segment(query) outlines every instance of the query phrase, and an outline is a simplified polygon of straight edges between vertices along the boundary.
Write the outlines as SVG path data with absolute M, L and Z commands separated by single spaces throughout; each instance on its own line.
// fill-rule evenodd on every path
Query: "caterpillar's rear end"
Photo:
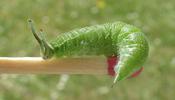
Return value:
M 31 25 L 35 37 L 38 41 L 41 47 L 42 54 L 44 59 L 48 59 L 54 57 L 68 56 L 80 55 L 78 56 L 89 55 L 103 55 L 107 57 L 114 55 L 118 56 L 119 60 L 117 65 L 114 68 L 116 75 L 114 82 L 119 81 L 126 78 L 132 74 L 132 73 L 141 68 L 146 59 L 148 55 L 148 43 L 146 38 L 144 34 L 137 28 L 131 25 L 126 24 L 121 22 L 117 22 L 115 23 L 111 23 L 100 25 L 93 26 L 80 29 L 77 29 L 63 34 L 51 42 L 49 43 L 42 37 L 37 38 L 37 35 L 32 26 L 32 23 Z
M 128 77 L 134 72 L 140 69 L 145 61 L 148 55 L 149 48 L 147 39 L 145 35 L 137 28 L 131 25 L 125 24 L 127 25 L 122 26 L 119 33 L 117 42 L 118 48 L 119 59 L 118 63 L 115 67 L 115 71 L 117 74 L 115 79 L 114 82 L 119 81 Z

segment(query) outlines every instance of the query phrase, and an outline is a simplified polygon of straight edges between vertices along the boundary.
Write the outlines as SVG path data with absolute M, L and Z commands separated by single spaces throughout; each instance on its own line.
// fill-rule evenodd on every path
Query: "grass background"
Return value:
M 174 100 L 175 86 L 175 21 L 175 0 L 101 0 L 1 0 L 0 7 L 0 56 L 39 56 L 39 47 L 29 29 L 26 19 L 31 18 L 35 21 L 37 28 L 43 28 L 47 33 L 47 39 L 50 40 L 59 34 L 70 30 L 76 28 L 109 22 L 120 21 L 132 24 L 142 29 L 143 31 L 148 37 L 150 41 L 150 55 L 148 60 L 144 66 L 145 68 L 143 72 L 139 77 L 122 81 L 113 88 L 111 90 L 110 86 L 113 79 L 108 76 L 76 75 L 66 76 L 68 75 L 14 75 L 0 74 L 0 100 L 72 100 L 117 100 L 115 99 L 124 100 L 166 100 Z

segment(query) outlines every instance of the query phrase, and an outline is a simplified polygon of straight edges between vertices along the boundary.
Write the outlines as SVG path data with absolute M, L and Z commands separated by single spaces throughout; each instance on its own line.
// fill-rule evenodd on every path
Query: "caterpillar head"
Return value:
M 41 29 L 38 36 L 38 34 L 37 34 L 34 27 L 33 22 L 30 18 L 28 21 L 28 22 L 30 26 L 32 32 L 35 38 L 39 44 L 41 49 L 41 54 L 43 58 L 44 59 L 48 59 L 52 57 L 54 52 L 53 48 L 46 40 L 43 34 L 43 30 Z

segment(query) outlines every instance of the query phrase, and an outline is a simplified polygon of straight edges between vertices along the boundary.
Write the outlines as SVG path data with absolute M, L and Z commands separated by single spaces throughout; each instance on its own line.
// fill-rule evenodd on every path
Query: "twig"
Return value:
M 97 57 L 77 58 L 68 58 L 44 60 L 40 57 L 0 57 L 0 73 L 19 74 L 107 74 L 107 65 L 106 58 L 101 57 Z

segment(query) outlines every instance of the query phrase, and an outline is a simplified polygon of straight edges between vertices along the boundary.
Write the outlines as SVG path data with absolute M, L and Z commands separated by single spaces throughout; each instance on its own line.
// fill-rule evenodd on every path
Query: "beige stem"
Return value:
M 38 57 L 0 57 L 0 73 L 19 74 L 107 74 L 107 63 L 106 58 L 101 57 L 97 57 L 77 58 L 69 58 L 59 59 L 43 60 L 42 58 Z

